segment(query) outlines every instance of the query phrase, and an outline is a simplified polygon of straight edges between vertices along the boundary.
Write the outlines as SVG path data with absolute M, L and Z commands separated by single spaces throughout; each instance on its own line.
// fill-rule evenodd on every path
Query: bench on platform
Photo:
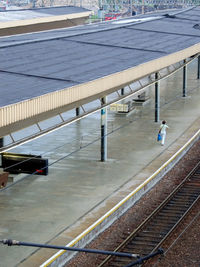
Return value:
M 133 105 L 132 105 L 131 101 L 128 101 L 128 102 L 121 104 L 111 104 L 110 107 L 110 111 L 114 111 L 118 113 L 128 113 L 134 109 Z
M 140 105 L 141 106 L 145 103 L 147 103 L 150 98 L 151 97 L 147 97 L 145 92 L 141 93 L 143 94 L 138 95 L 136 99 L 133 99 L 134 105 Z

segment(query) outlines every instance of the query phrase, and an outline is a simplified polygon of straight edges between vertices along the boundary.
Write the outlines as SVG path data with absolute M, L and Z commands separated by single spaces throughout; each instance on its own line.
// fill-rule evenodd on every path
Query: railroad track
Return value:
M 172 232 L 181 222 L 185 216 L 189 214 L 190 211 L 194 205 L 200 198 L 200 161 L 196 166 L 185 178 L 182 182 L 153 212 L 147 219 L 124 240 L 115 250 L 116 251 L 138 254 L 142 258 L 154 252 L 161 247 L 163 243 Z M 124 258 L 109 256 L 97 267 L 110 266 L 108 267 L 133 266 L 131 263 L 135 262 L 139 259 L 137 257 L 135 260 L 128 258 Z

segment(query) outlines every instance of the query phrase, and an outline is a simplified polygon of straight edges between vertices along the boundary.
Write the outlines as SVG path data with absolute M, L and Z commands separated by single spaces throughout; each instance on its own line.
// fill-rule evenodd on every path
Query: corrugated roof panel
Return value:
M 158 15 L 153 18 L 154 14 L 116 21 L 65 29 L 25 35 L 15 36 L 0 39 L 0 55 L 1 59 L 0 64 L 0 76 L 3 80 L 0 84 L 0 89 L 3 97 L 1 97 L 0 104 L 2 106 L 17 102 L 34 97 L 82 83 L 87 82 L 146 63 L 149 61 L 163 57 L 194 45 L 200 43 L 200 30 L 194 28 L 194 19 L 200 21 L 200 8 L 195 8 L 175 15 L 176 18 L 163 16 L 158 17 Z M 190 16 L 190 20 L 184 18 Z M 143 21 L 146 17 L 149 21 Z
M 69 87 L 75 84 L 71 82 L 58 81 L 48 80 L 35 77 L 29 77 L 12 74 L 6 73 L 0 73 L 0 83 L 1 93 L 0 102 L 0 106 L 3 106 L 8 105 L 35 97 L 41 94 L 41 87 L 42 89 L 42 93 L 44 94 L 58 90 L 60 90 L 65 87 Z

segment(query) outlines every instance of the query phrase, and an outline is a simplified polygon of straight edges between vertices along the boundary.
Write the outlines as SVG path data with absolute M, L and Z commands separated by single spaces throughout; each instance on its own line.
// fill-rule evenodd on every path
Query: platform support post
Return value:
M 0 139 L 0 147 L 3 147 L 4 145 L 4 140 L 2 136 Z
M 76 110 L 76 116 L 79 116 L 80 114 L 80 107 L 77 107 Z
M 124 93 L 124 88 L 122 88 L 121 90 L 121 94 L 123 97 Z
M 101 109 L 101 161 L 103 162 L 107 160 L 107 108 L 105 107 Z M 106 97 L 102 97 L 104 98 L 101 98 L 101 103 L 102 105 L 106 104 L 107 100 Z
M 155 83 L 155 122 L 159 122 L 160 116 L 160 100 L 159 87 L 159 83 L 157 80 Z M 156 71 L 155 76 L 155 80 L 159 79 L 158 78 L 158 74 Z
M 186 97 L 187 82 L 187 68 L 186 64 L 183 68 L 183 95 L 181 96 Z M 184 65 L 186 62 L 186 60 L 184 60 Z
M 130 16 L 132 16 L 133 10 L 133 0 L 130 0 L 130 14 L 131 12 Z
M 200 56 L 198 56 L 197 61 L 198 59 L 197 63 L 198 61 L 197 65 L 198 63 L 197 70 L 197 79 L 200 79 Z

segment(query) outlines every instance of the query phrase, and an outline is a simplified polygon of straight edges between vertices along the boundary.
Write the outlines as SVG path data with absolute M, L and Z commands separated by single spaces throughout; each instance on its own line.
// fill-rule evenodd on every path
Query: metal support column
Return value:
M 183 95 L 181 96 L 186 97 L 187 82 L 187 68 L 186 64 L 183 68 Z M 184 65 L 186 62 L 186 60 L 184 60 Z
M 80 107 L 77 107 L 76 110 L 76 116 L 79 116 L 80 114 Z
M 142 0 L 142 14 L 146 13 L 145 12 L 144 5 L 144 0 Z
M 159 82 L 156 82 L 155 85 L 155 122 L 159 122 L 160 116 L 160 102 L 159 87 Z M 158 78 L 158 74 L 156 71 L 155 76 L 155 80 L 159 79 Z
M 133 0 L 130 0 L 130 16 L 132 16 L 133 10 Z
M 3 147 L 4 145 L 4 141 L 3 137 L 1 138 L 0 139 L 0 147 Z
M 103 162 L 107 160 L 107 112 L 106 108 L 102 108 L 101 111 L 101 161 Z M 101 98 L 101 103 L 102 105 L 106 104 L 106 97 L 102 97 L 104 98 Z
M 197 73 L 197 79 L 200 79 L 200 56 L 198 56 L 198 60 Z
M 124 88 L 122 88 L 121 91 L 121 95 L 124 95 Z

